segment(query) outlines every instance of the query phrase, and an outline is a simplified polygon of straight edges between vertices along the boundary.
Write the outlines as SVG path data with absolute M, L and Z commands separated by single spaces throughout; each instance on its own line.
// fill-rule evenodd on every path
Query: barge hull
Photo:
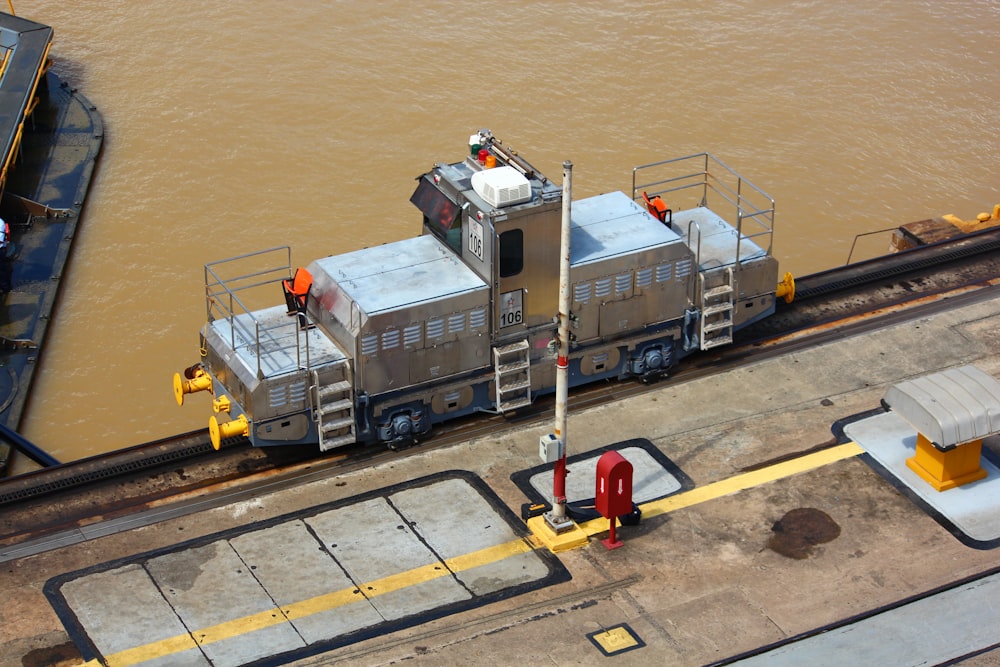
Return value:
M 19 429 L 39 356 L 43 347 L 86 197 L 103 141 L 103 125 L 99 114 L 92 104 L 48 69 L 48 60 L 40 63 L 42 75 L 26 108 L 31 113 L 24 118 L 22 132 L 8 138 L 13 144 L 13 154 L 3 187 L 0 214 L 10 227 L 10 245 L 0 250 L 0 366 L 0 424 L 14 431 Z M 8 443 L 0 441 L 0 474 L 5 470 L 11 449 Z M 0 30 L 4 20 L 24 20 L 0 14 Z

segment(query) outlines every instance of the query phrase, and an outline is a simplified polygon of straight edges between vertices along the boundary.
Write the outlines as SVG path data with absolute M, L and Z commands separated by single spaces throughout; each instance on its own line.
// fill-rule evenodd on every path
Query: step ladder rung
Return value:
M 347 380 L 343 380 L 321 387 L 319 390 L 319 396 L 321 400 L 325 397 L 336 394 L 341 394 L 347 391 L 351 388 L 351 384 Z
M 321 450 L 325 451 L 344 445 L 353 444 L 356 440 L 356 439 L 353 433 L 346 434 L 330 438 L 324 438 L 321 445 Z
M 526 361 L 517 361 L 499 365 L 497 369 L 498 374 L 505 375 L 521 371 L 529 367 L 529 363 Z
M 321 415 L 333 414 L 338 412 L 342 412 L 346 410 L 350 410 L 353 406 L 352 401 L 345 398 L 328 403 L 324 403 L 319 406 L 318 411 Z
M 500 391 L 504 394 L 508 394 L 512 392 L 525 389 L 530 387 L 530 381 L 526 379 L 524 380 L 501 385 Z
M 705 307 L 702 312 L 705 317 L 721 313 L 731 312 L 733 309 L 733 304 L 730 302 L 723 302 L 725 303 L 713 304 Z
M 702 350 L 706 350 L 731 343 L 733 339 L 731 335 L 721 336 L 710 338 L 704 341 L 701 347 Z
M 502 356 L 528 350 L 528 343 L 526 339 L 494 348 L 495 352 L 498 356 Z
M 532 402 L 528 396 L 500 402 L 498 407 L 499 407 L 500 412 L 504 412 L 528 405 Z
M 703 291 L 703 300 L 719 297 L 726 295 L 731 294 L 733 290 L 731 285 L 726 284 Z
M 324 434 L 333 431 L 352 426 L 354 423 L 354 418 L 349 416 L 331 421 L 322 423 L 322 430 Z
M 732 328 L 732 321 L 726 321 L 711 323 L 707 323 L 702 327 L 702 331 L 706 333 L 716 331 Z

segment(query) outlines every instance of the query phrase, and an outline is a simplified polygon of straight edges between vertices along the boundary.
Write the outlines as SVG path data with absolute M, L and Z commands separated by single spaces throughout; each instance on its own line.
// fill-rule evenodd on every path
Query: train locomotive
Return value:
M 324 451 L 356 443 L 404 448 L 427 436 L 436 423 L 477 412 L 510 414 L 554 389 L 563 190 L 486 129 L 471 135 L 464 160 L 438 164 L 419 177 L 411 201 L 423 216 L 421 236 L 320 259 L 293 271 L 289 247 L 272 248 L 205 265 L 206 323 L 200 334 L 201 361 L 174 376 L 173 391 L 179 405 L 190 392 L 207 391 L 214 396 L 209 428 L 214 447 L 230 436 L 246 436 L 254 446 L 315 444 Z M 630 196 L 619 190 L 571 202 L 570 240 L 571 336 L 569 386 L 607 379 L 656 380 L 686 355 L 731 343 L 734 332 L 773 313 L 777 299 L 788 295 L 790 275 L 779 286 L 777 262 L 771 253 L 774 216 L 774 200 L 713 156 L 705 153 L 635 167 Z

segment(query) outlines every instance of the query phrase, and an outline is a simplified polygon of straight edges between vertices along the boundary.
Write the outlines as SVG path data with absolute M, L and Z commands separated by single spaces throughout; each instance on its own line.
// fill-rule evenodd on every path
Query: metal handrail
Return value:
M 693 268 L 700 281 L 702 274 L 700 269 L 701 263 L 700 259 L 701 245 L 701 234 L 700 225 L 694 220 L 690 220 L 688 224 L 687 235 L 687 244 L 690 249 L 691 245 L 691 230 L 693 225 L 697 234 L 697 245 L 695 251 L 695 265 Z M 692 282 L 692 288 L 689 297 L 690 303 L 698 303 L 697 294 L 698 287 L 695 282 Z
M 256 376 L 262 379 L 261 348 L 261 337 L 293 325 L 295 332 L 295 350 L 296 366 L 303 369 L 303 353 L 305 357 L 305 369 L 311 368 L 311 353 L 309 347 L 309 338 L 299 326 L 298 317 L 292 322 L 268 327 L 262 325 L 251 306 L 246 303 L 240 295 L 248 295 L 265 287 L 272 286 L 292 277 L 291 250 L 289 246 L 279 246 L 205 264 L 206 315 L 209 323 L 222 318 L 229 323 L 230 345 L 233 350 L 237 350 L 237 335 L 246 340 L 245 345 L 251 346 L 256 362 Z M 258 260 L 270 261 L 275 253 L 285 253 L 285 262 L 279 265 L 264 264 L 264 268 L 257 267 L 231 276 L 223 275 L 222 267 L 231 267 Z M 238 318 L 246 314 L 250 324 L 245 324 Z
M 672 194 L 693 190 L 701 196 L 697 206 L 708 207 L 710 195 L 716 195 L 735 209 L 735 225 L 740 239 L 757 239 L 763 236 L 769 236 L 766 245 L 768 255 L 773 251 L 774 200 L 768 194 L 710 153 L 704 152 L 697 154 L 655 162 L 634 167 L 632 175 L 632 198 L 637 201 L 644 190 L 649 196 Z M 757 224 L 760 230 L 744 235 L 743 220 L 748 220 Z M 657 173 L 657 177 L 643 183 L 636 182 L 640 171 L 648 173 Z M 691 163 L 695 164 L 700 168 L 692 170 Z M 681 207 L 674 205 L 674 211 Z
M 852 256 L 858 241 L 861 237 L 887 233 L 896 231 L 899 227 L 892 227 L 884 229 L 856 234 L 852 243 L 845 265 L 846 266 L 850 264 Z

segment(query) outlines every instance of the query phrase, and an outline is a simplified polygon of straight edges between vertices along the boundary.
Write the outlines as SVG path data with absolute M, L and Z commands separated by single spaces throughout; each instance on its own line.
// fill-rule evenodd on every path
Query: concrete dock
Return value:
M 16 545 L 0 540 L 0 665 L 140 664 L 145 665 L 339 664 L 496 665 L 672 664 L 1000 664 L 1000 622 L 994 593 L 999 562 L 995 536 L 1000 494 L 966 487 L 959 514 L 975 513 L 972 524 L 946 515 L 887 475 L 900 454 L 869 453 L 862 445 L 895 425 L 866 422 L 891 384 L 968 363 L 1000 378 L 1000 298 L 989 287 L 979 302 L 761 361 L 724 374 L 680 383 L 667 380 L 640 397 L 569 414 L 567 493 L 590 543 L 554 554 L 529 533 L 519 515 L 522 504 L 537 501 L 548 485 L 538 457 L 538 438 L 552 429 L 547 422 L 448 448 L 417 450 L 368 470 L 312 479 L 298 486 L 227 503 L 206 496 L 204 509 L 21 556 Z M 607 520 L 592 513 L 593 461 L 608 447 L 618 448 L 635 466 L 635 497 L 644 512 L 640 525 L 618 527 L 623 548 L 606 549 Z M 1000 453 L 1000 438 L 983 441 L 984 457 Z

